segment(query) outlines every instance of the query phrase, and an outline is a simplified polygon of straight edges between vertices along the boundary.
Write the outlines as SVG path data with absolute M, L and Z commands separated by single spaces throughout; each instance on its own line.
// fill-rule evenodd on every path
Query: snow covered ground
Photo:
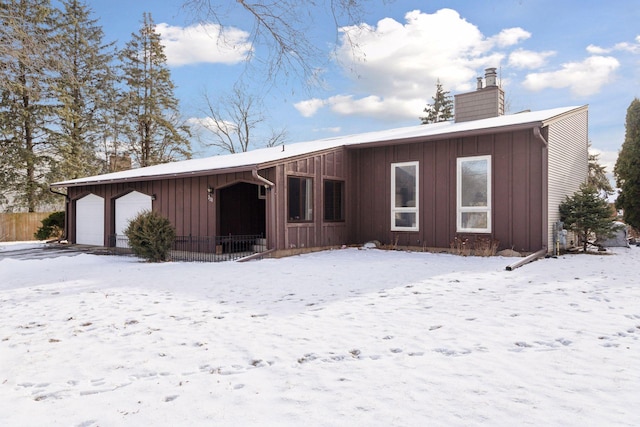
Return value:
M 0 426 L 69 425 L 73 426 L 150 425 L 282 426 L 569 425 L 640 425 L 640 248 L 632 247 L 604 255 L 576 255 L 538 261 L 511 272 L 504 269 L 514 259 L 461 257 L 439 254 L 346 249 L 275 260 L 211 264 L 181 263 L 146 264 L 132 258 L 82 254 L 37 260 L 0 259 Z

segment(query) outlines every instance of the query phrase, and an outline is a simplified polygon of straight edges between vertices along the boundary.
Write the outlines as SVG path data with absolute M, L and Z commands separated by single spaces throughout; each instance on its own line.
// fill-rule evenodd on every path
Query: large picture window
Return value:
M 473 157 L 458 158 L 457 163 L 457 232 L 470 232 L 487 233 L 491 232 L 491 156 L 477 156 Z
M 288 218 L 289 222 L 299 222 L 312 221 L 313 217 L 313 182 L 312 178 L 288 176 Z
M 324 180 L 324 221 L 344 221 L 344 181 Z
M 419 227 L 418 209 L 419 205 L 418 200 L 418 179 L 419 175 L 418 162 L 407 162 L 405 163 L 395 163 L 391 165 L 391 230 L 396 231 L 418 231 Z

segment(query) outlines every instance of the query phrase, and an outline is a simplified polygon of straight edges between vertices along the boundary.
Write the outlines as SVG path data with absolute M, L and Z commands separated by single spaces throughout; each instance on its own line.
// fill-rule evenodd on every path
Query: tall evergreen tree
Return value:
M 436 86 L 436 93 L 433 98 L 432 96 L 433 104 L 428 104 L 423 111 L 428 114 L 425 116 L 420 118 L 422 124 L 427 124 L 445 121 L 449 120 L 453 118 L 453 101 L 449 91 L 444 91 L 443 86 L 438 79 Z
M 631 103 L 627 110 L 625 139 L 619 154 L 614 170 L 617 186 L 620 190 L 616 203 L 616 207 L 624 210 L 623 218 L 626 223 L 636 229 L 640 229 L 640 100 L 636 97 Z
M 605 196 L 609 196 L 613 194 L 614 190 L 606 174 L 606 167 L 599 164 L 598 158 L 600 154 L 589 153 L 588 158 L 588 184 L 594 187 Z
M 57 35 L 55 50 L 63 60 L 64 66 L 55 80 L 54 92 L 57 100 L 56 123 L 52 134 L 56 155 L 55 179 L 73 179 L 98 173 L 103 169 L 97 152 L 100 146 L 102 129 L 99 122 L 104 116 L 103 111 L 110 106 L 105 102 L 113 95 L 108 92 L 116 89 L 110 80 L 113 75 L 109 69 L 115 55 L 110 44 L 103 44 L 104 33 L 96 20 L 91 18 L 92 12 L 86 4 L 79 0 L 63 0 L 61 18 L 57 23 Z
M 132 38 L 127 44 L 121 53 L 122 68 L 127 87 L 127 98 L 125 103 L 129 122 L 132 126 L 125 131 L 130 151 L 139 166 L 143 167 L 190 157 L 189 128 L 180 122 L 177 99 L 174 94 L 174 87 L 166 61 L 164 49 L 150 14 L 144 13 L 141 31 L 132 34 Z
M 99 151 L 103 154 L 103 172 L 107 173 L 114 172 L 130 168 L 131 164 L 130 152 L 127 144 L 122 140 L 127 133 L 126 129 L 129 125 L 127 116 L 128 112 L 128 104 L 129 96 L 121 86 L 123 78 L 118 72 L 118 68 L 113 67 L 109 69 L 109 76 L 107 80 L 109 88 L 105 90 L 103 101 L 104 108 L 99 110 L 97 122 L 100 129 L 100 136 L 101 138 Z
M 60 69 L 59 53 L 51 48 L 55 22 L 57 17 L 48 0 L 5 0 L 0 3 L 0 120 L 3 156 L 0 168 L 3 177 L 0 181 L 0 194 L 10 193 L 12 200 L 4 200 L 10 210 L 25 210 L 32 212 L 54 200 L 53 194 L 49 192 L 45 177 L 52 167 L 51 142 L 48 136 L 48 127 L 53 115 L 54 101 L 52 94 L 53 75 Z

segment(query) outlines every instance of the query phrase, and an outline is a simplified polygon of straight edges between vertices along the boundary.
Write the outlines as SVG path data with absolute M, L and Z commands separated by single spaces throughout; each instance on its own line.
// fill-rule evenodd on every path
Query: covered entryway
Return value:
M 82 244 L 100 246 L 104 246 L 104 198 L 98 196 L 94 194 L 89 194 L 76 201 L 76 244 Z
M 219 236 L 256 235 L 260 235 L 265 236 L 266 224 L 266 202 L 264 194 L 260 192 L 261 189 L 259 185 L 242 182 L 223 188 L 219 190 Z
M 115 200 L 115 224 L 116 246 L 127 246 L 126 241 L 122 241 L 120 238 L 124 236 L 124 232 L 128 226 L 130 221 L 143 211 L 152 211 L 152 197 L 136 191 L 133 191 Z

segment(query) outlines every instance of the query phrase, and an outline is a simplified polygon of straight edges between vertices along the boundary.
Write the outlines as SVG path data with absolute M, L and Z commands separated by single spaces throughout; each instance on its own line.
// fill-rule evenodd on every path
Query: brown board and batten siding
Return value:
M 565 117 L 561 117 L 549 124 L 547 133 L 548 149 L 548 228 L 547 232 L 550 246 L 553 241 L 553 224 L 560 219 L 558 207 L 566 197 L 579 190 L 580 185 L 584 183 L 588 173 L 588 109 L 585 105 L 580 111 Z
M 323 186 L 326 179 L 344 181 L 348 200 L 349 192 L 346 171 L 345 149 L 341 147 L 324 152 L 317 153 L 283 162 L 275 165 L 275 177 L 271 180 L 274 182 L 275 204 L 278 208 L 274 210 L 275 221 L 270 226 L 269 238 L 274 239 L 271 243 L 275 248 L 284 250 L 334 246 L 350 243 L 348 234 L 349 210 L 345 210 L 345 221 L 331 222 L 324 221 L 323 211 L 324 201 L 324 195 Z M 313 211 L 312 220 L 305 222 L 290 222 L 288 218 L 288 176 L 308 177 L 313 179 Z
M 492 155 L 492 231 L 489 236 L 498 240 L 501 248 L 511 248 L 524 252 L 538 251 L 542 246 L 543 220 L 543 157 L 542 142 L 536 139 L 531 129 L 514 131 L 458 138 L 356 149 L 350 149 L 355 193 L 359 195 L 357 203 L 353 206 L 355 221 L 351 224 L 355 230 L 354 240 L 361 242 L 377 240 L 383 243 L 411 246 L 448 248 L 456 236 L 473 238 L 475 236 L 458 234 L 456 228 L 456 160 L 460 157 Z M 403 232 L 391 231 L 390 198 L 391 187 L 390 176 L 391 163 L 419 161 L 419 231 Z
M 490 237 L 499 241 L 500 247 L 525 252 L 534 252 L 551 245 L 553 223 L 558 217 L 558 206 L 566 196 L 576 191 L 587 176 L 587 106 L 516 115 L 504 119 L 490 118 L 482 121 L 419 126 L 315 142 L 309 146 L 261 151 L 258 156 L 247 155 L 246 163 L 225 156 L 193 169 L 187 167 L 146 169 L 138 175 L 134 171 L 57 183 L 67 188 L 69 197 L 67 238 L 74 243 L 76 239 L 76 202 L 91 193 L 104 199 L 104 225 L 96 235 L 104 234 L 104 245 L 115 231 L 115 201 L 134 190 L 152 198 L 152 209 L 167 217 L 175 227 L 178 235 L 207 236 L 253 233 L 256 228 L 265 231 L 268 249 L 293 252 L 378 240 L 383 243 L 414 247 L 449 248 L 455 237 Z M 459 234 L 457 228 L 457 159 L 475 156 L 491 156 L 491 233 Z M 391 164 L 418 162 L 418 230 L 391 231 Z M 313 182 L 313 215 L 309 220 L 289 219 L 289 176 L 312 178 Z M 324 217 L 325 196 L 324 185 L 326 180 L 342 182 L 344 218 Z M 89 210 L 86 218 L 97 214 Z
M 152 209 L 160 213 L 169 219 L 176 229 L 176 235 L 211 236 L 216 235 L 218 225 L 216 213 L 216 199 L 209 201 L 207 188 L 219 189 L 240 182 L 252 182 L 258 184 L 252 176 L 251 172 L 237 172 L 217 175 L 137 181 L 68 187 L 68 196 L 73 208 L 69 210 L 70 216 L 70 224 L 75 224 L 75 202 L 88 194 L 94 194 L 103 198 L 105 202 L 104 228 L 105 232 L 105 245 L 108 244 L 107 237 L 115 232 L 115 221 L 114 208 L 116 199 L 132 191 L 136 191 L 156 198 L 152 202 Z M 67 232 L 67 237 L 70 241 L 75 242 L 76 236 L 75 226 L 71 226 Z

